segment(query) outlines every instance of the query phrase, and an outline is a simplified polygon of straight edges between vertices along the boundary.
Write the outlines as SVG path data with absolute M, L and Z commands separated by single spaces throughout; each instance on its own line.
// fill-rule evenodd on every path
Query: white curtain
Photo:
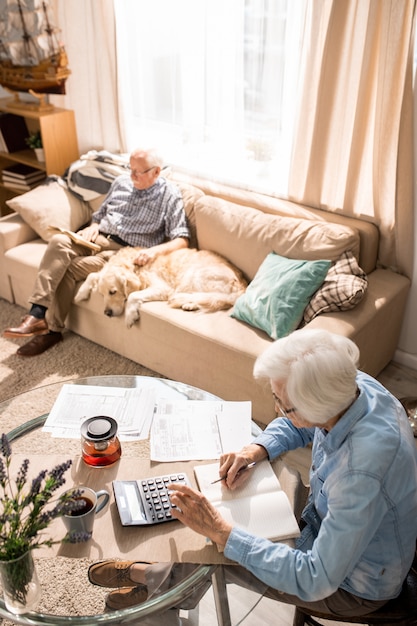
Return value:
M 412 61 L 415 0 L 315 0 L 309 3 L 309 12 L 303 44 L 303 71 L 289 187 L 289 195 L 292 200 L 313 206 L 369 219 L 379 227 L 380 235 L 379 261 L 382 265 L 391 267 L 412 276 L 414 234 L 413 221 L 413 124 Z
M 73 75 L 69 79 L 67 97 L 54 96 L 55 104 L 75 109 L 81 153 L 91 147 L 126 152 L 138 144 L 151 143 L 161 149 L 168 161 L 201 175 L 274 195 L 287 195 L 288 168 L 291 162 L 288 192 L 290 199 L 318 207 L 364 217 L 377 224 L 381 232 L 380 262 L 411 275 L 413 257 L 412 46 L 415 0 L 180 0 L 159 0 L 153 3 L 143 0 L 54 0 Z M 293 127 L 296 133 L 291 161 Z M 308 8 L 304 34 L 301 27 Z
M 116 152 L 124 152 L 126 148 L 123 142 L 121 130 L 122 119 L 119 110 L 119 101 L 116 62 L 115 31 L 113 0 L 54 0 L 57 22 L 62 32 L 62 39 L 68 55 L 70 68 L 72 73 L 66 84 L 67 95 L 50 97 L 51 102 L 56 106 L 74 110 L 76 119 L 77 131 L 80 154 L 90 149 L 105 149 Z
M 130 149 L 143 142 L 158 146 L 168 161 L 189 171 L 216 180 L 264 190 L 285 193 L 291 142 L 301 29 L 306 0 L 175 0 L 162 0 L 152 3 L 142 0 L 117 0 L 114 5 L 116 14 L 118 67 L 127 145 Z
M 123 0 L 115 3 L 117 30 L 118 65 L 123 93 L 123 110 L 126 121 L 126 140 L 130 149 L 143 142 L 160 146 L 168 160 L 178 162 L 178 151 L 193 150 L 207 143 L 216 151 L 221 147 L 226 152 L 242 140 L 242 49 L 243 0 L 231 0 L 225 3 L 221 0 L 178 0 L 174 2 L 167 0 L 151 3 L 140 0 Z M 202 153 L 196 153 L 195 158 L 205 157 Z M 220 158 L 228 158 L 224 153 Z
M 59 24 L 67 50 L 72 74 L 67 83 L 67 95 L 50 97 L 54 104 L 75 110 L 80 152 L 93 148 L 125 152 L 145 143 L 156 145 L 170 163 L 209 178 L 276 195 L 286 195 L 295 105 L 302 26 L 307 0 L 175 0 L 159 0 L 153 3 L 140 0 L 54 0 Z

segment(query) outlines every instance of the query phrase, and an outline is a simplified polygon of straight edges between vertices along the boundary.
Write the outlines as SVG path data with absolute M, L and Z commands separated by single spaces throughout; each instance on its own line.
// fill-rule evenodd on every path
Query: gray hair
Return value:
M 346 408 L 355 399 L 357 366 L 359 361 L 359 349 L 352 340 L 325 330 L 303 328 L 295 331 L 289 335 L 274 342 L 256 359 L 253 376 L 257 379 L 266 378 L 284 385 L 290 405 L 296 407 L 299 414 L 308 422 L 323 424 Z
M 164 163 L 163 159 L 155 148 L 136 148 L 131 152 L 130 157 L 133 158 L 144 158 L 148 163 L 150 167 L 158 167 L 162 170 Z

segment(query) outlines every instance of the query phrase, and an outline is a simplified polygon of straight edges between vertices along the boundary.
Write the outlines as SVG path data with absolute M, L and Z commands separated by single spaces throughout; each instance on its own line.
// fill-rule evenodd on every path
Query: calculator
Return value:
M 156 524 L 174 520 L 171 511 L 172 507 L 169 498 L 167 486 L 172 483 L 184 484 L 191 486 L 188 478 L 185 473 L 174 473 L 160 476 L 147 478 L 138 480 L 131 480 L 113 481 L 113 489 L 118 510 L 121 522 L 123 526 L 139 526 Z

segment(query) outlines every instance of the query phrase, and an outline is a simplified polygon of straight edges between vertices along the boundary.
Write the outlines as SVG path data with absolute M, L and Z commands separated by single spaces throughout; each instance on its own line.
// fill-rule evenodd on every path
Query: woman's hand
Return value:
M 170 491 L 170 502 L 176 507 L 171 510 L 173 516 L 187 526 L 196 532 L 209 538 L 219 546 L 223 548 L 226 543 L 233 526 L 224 519 L 217 510 L 207 499 L 203 494 L 186 485 L 176 484 L 171 484 L 167 487 Z
M 220 460 L 219 477 L 225 477 L 224 483 L 229 489 L 233 490 L 242 487 L 246 482 L 250 475 L 250 471 L 241 471 L 251 463 L 260 461 L 267 458 L 267 453 L 264 447 L 257 444 L 251 444 L 246 446 L 239 452 L 234 452 L 221 455 Z

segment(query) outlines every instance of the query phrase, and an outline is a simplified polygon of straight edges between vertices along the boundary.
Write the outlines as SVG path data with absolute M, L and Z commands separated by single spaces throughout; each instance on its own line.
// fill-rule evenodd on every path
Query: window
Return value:
M 140 0 L 116 0 L 115 4 L 116 18 L 119 83 L 128 151 L 141 144 L 150 144 L 158 147 L 169 163 L 194 174 L 272 194 L 285 195 L 291 144 L 299 70 L 299 57 L 306 0 L 175 0 L 161 0 L 151 3 Z

